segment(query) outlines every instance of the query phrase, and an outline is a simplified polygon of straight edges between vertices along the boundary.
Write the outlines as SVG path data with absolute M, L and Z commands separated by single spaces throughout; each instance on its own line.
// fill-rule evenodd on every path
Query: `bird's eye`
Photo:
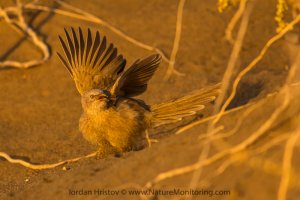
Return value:
M 93 99 L 95 95 L 90 95 L 90 98 Z

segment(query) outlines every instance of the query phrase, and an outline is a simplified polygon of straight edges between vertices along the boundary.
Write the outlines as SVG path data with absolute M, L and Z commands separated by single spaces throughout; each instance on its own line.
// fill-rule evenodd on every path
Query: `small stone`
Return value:
M 62 169 L 65 171 L 70 170 L 70 167 L 66 166 L 65 165 Z

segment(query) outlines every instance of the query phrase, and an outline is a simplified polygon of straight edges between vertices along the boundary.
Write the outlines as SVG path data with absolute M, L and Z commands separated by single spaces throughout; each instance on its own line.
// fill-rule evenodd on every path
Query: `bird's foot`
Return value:
M 107 156 L 103 150 L 101 149 L 100 148 L 97 152 L 95 157 L 97 160 L 105 158 Z
M 96 159 L 102 159 L 110 155 L 114 155 L 116 157 L 122 157 L 122 152 L 119 151 L 115 149 L 109 148 L 111 149 L 106 149 L 102 148 L 98 150 L 96 154 Z
M 158 140 L 154 139 L 149 139 L 148 142 L 148 146 L 151 147 L 152 143 L 158 143 Z
M 158 143 L 158 140 L 157 139 L 153 139 L 147 138 L 148 146 L 151 147 L 152 143 Z
M 151 147 L 152 143 L 156 143 L 159 141 L 155 139 L 151 139 L 149 136 L 149 132 L 147 129 L 145 132 L 146 140 L 147 138 L 148 147 Z

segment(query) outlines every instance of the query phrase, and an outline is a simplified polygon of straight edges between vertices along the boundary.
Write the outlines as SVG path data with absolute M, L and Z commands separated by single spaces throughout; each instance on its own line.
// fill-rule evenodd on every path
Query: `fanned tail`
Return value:
M 151 122 L 153 127 L 155 127 L 166 124 L 174 123 L 179 121 L 188 116 L 195 115 L 199 111 L 204 109 L 206 104 L 215 100 L 219 92 L 221 84 L 216 84 L 216 85 L 204 88 L 200 90 L 195 91 L 190 94 L 180 98 L 169 101 L 164 103 L 158 104 L 151 106 Z

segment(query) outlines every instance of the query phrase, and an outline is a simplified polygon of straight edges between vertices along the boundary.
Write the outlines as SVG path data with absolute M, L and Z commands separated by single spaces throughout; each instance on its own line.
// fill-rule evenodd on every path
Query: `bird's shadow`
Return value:
M 248 102 L 258 96 L 262 91 L 264 87 L 264 86 L 263 82 L 259 81 L 251 84 L 246 82 L 245 83 L 241 83 L 237 90 L 237 93 L 234 98 L 230 104 L 227 108 L 227 110 L 240 106 L 247 104 Z

